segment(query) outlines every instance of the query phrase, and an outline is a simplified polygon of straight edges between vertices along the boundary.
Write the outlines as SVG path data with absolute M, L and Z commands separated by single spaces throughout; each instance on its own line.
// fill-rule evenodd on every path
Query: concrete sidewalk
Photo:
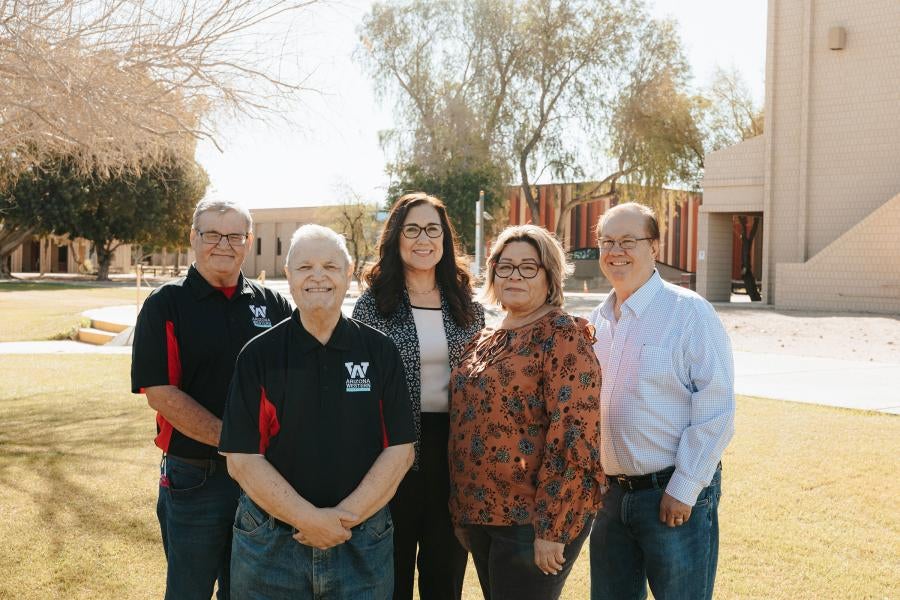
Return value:
M 735 352 L 736 393 L 774 399 L 900 414 L 900 364 L 869 362 L 761 353 Z M 72 341 L 0 342 L 0 354 L 57 354 L 80 353 L 107 354 L 131 354 L 130 346 L 113 347 L 84 344 Z M 136 318 L 135 305 L 126 305 L 86 311 L 85 315 L 90 318 L 133 326 Z M 594 307 L 598 300 L 595 294 L 568 303 Z M 343 303 L 344 314 L 350 315 L 356 299 L 348 296 Z M 572 313 L 582 313 L 577 307 L 571 307 Z

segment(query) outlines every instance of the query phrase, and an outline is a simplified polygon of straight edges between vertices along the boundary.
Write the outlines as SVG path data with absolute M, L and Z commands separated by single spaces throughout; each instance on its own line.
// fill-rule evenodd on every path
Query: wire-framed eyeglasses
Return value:
M 242 246 L 246 244 L 248 238 L 248 234 L 233 233 L 229 234 L 223 234 L 216 231 L 197 232 L 203 243 L 211 245 L 218 245 L 222 238 L 226 238 L 228 242 L 231 246 Z
M 629 237 L 618 240 L 607 238 L 601 238 L 599 241 L 599 246 L 602 251 L 610 251 L 617 245 L 624 250 L 630 250 L 634 249 L 639 241 L 654 239 L 652 237 L 634 238 L 627 238 Z
M 416 224 L 407 224 L 402 227 L 403 236 L 409 239 L 417 239 L 423 230 L 429 238 L 439 238 L 443 233 L 443 229 L 441 225 L 432 223 L 423 227 Z
M 509 278 L 516 270 L 523 279 L 531 279 L 536 277 L 543 265 L 536 263 L 527 262 L 516 265 L 510 263 L 495 263 L 494 268 L 494 274 L 501 278 Z

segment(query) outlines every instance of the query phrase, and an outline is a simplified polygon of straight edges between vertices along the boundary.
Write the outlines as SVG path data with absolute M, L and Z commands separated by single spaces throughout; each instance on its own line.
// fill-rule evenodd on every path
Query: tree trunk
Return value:
M 0 276 L 7 278 L 11 276 L 11 266 L 9 263 L 11 254 L 24 242 L 30 238 L 33 234 L 33 230 L 29 228 L 11 227 L 6 223 L 0 223 Z
M 574 207 L 573 203 L 566 203 L 565 200 L 561 197 L 559 210 L 557 212 L 558 217 L 554 229 L 557 238 L 565 249 L 567 242 L 564 238 L 565 224 L 569 219 L 569 215 Z
M 746 224 L 747 217 L 741 216 L 739 219 L 741 234 L 741 243 L 742 277 L 746 291 L 752 301 L 761 301 L 761 296 L 757 288 L 757 282 L 752 270 L 751 253 L 753 243 L 758 227 L 759 221 L 758 217 L 750 217 L 753 222 L 748 234 Z
M 95 241 L 93 243 L 97 257 L 98 265 L 97 281 L 109 281 L 109 271 L 115 248 L 109 248 L 107 242 L 103 241 L 99 242 Z
M 541 225 L 541 220 L 540 209 L 534 197 L 533 191 L 529 181 L 527 166 L 527 152 L 521 156 L 519 165 L 520 169 L 521 182 L 520 186 L 525 195 L 526 202 L 531 210 L 532 216 L 532 223 Z

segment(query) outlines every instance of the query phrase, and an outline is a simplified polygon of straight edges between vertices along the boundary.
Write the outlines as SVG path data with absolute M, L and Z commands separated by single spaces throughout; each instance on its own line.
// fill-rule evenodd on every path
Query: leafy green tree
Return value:
M 717 68 L 710 84 L 703 92 L 701 100 L 702 122 L 706 152 L 713 152 L 763 134 L 764 124 L 764 111 L 754 100 L 750 91 L 740 72 L 733 68 L 729 69 Z
M 5 222 L 30 228 L 40 234 L 66 235 L 88 239 L 97 257 L 99 281 L 108 279 L 109 269 L 115 250 L 122 245 L 181 246 L 188 235 L 193 208 L 205 192 L 208 182 L 205 172 L 192 158 L 169 156 L 162 160 L 144 163 L 139 171 L 127 171 L 103 177 L 98 173 L 86 173 L 68 157 L 46 162 L 25 171 L 0 199 Z
M 489 212 L 503 206 L 503 182 L 498 170 L 488 165 L 484 165 L 480 168 L 455 168 L 451 164 L 442 169 L 428 170 L 417 165 L 411 164 L 403 167 L 398 174 L 399 178 L 392 183 L 388 191 L 388 207 L 403 194 L 418 191 L 422 191 L 440 198 L 447 205 L 448 215 L 458 235 L 463 252 L 473 253 L 475 246 L 475 206 L 481 190 L 485 191 L 485 210 Z
M 581 195 L 559 199 L 555 228 L 562 234 L 566 217 L 574 206 L 618 193 L 618 182 L 636 183 L 658 190 L 666 183 L 694 178 L 702 156 L 702 138 L 695 119 L 696 107 L 686 88 L 689 72 L 673 22 L 650 19 L 642 0 L 393 0 L 375 4 L 359 29 L 362 42 L 358 55 L 374 79 L 380 98 L 393 102 L 398 128 L 383 135 L 384 144 L 402 170 L 411 164 L 428 173 L 440 173 L 439 163 L 462 165 L 462 171 L 484 163 L 498 165 L 505 178 L 514 174 L 533 215 L 540 219 L 540 210 L 532 184 L 548 177 L 560 182 L 597 181 Z

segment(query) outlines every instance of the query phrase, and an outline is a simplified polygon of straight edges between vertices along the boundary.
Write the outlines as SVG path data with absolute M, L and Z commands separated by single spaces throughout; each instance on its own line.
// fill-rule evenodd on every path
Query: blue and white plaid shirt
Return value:
M 594 349 L 602 368 L 601 409 L 601 463 L 607 475 L 646 475 L 675 465 L 675 471 L 665 491 L 677 500 L 693 506 L 699 493 L 711 481 L 724 450 L 734 433 L 734 366 L 729 338 L 712 305 L 694 292 L 663 281 L 656 270 L 650 279 L 622 304 L 618 321 L 614 318 L 615 291 L 591 313 L 590 320 L 596 328 L 597 342 Z

